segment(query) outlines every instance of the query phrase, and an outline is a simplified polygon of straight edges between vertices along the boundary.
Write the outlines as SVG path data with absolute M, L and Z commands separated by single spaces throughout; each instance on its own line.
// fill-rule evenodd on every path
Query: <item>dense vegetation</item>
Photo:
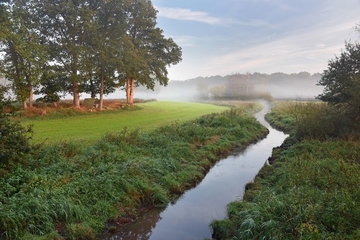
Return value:
M 0 177 L 3 173 L 2 169 L 8 169 L 12 166 L 20 163 L 26 156 L 31 150 L 30 140 L 31 136 L 32 130 L 31 126 L 25 127 L 21 126 L 19 122 L 15 122 L 10 119 L 8 115 L 1 110 L 6 106 L 10 104 L 10 101 L 6 97 L 7 88 L 3 86 L 0 86 Z
M 254 182 L 247 185 L 247 190 L 243 201 L 230 203 L 228 207 L 228 218 L 224 220 L 214 221 L 212 225 L 218 239 L 343 239 L 358 239 L 360 235 L 360 206 L 359 202 L 360 192 L 357 183 L 360 176 L 360 148 L 358 131 L 354 131 L 350 134 L 348 129 L 336 128 L 339 118 L 334 115 L 328 115 L 335 110 L 331 106 L 321 103 L 282 102 L 277 104 L 267 118 L 272 124 L 290 132 L 291 136 L 286 140 L 282 146 L 273 150 L 272 165 L 265 165 L 256 178 Z
M 128 105 L 133 104 L 134 88 L 140 85 L 153 89 L 156 81 L 163 86 L 168 83 L 167 67 L 181 61 L 181 48 L 170 38 L 165 37 L 162 30 L 156 26 L 157 11 L 150 0 L 102 0 L 96 1 L 80 0 L 76 1 L 58 0 L 6 0 L 0 2 L 0 75 L 4 75 L 11 83 L 13 92 L 16 96 L 18 101 L 23 103 L 23 107 L 32 106 L 34 93 L 43 94 L 42 101 L 56 102 L 63 92 L 72 94 L 74 105 L 80 108 L 80 93 L 90 93 L 92 98 L 99 96 L 100 102 L 98 108 L 102 109 L 103 96 L 114 91 L 119 88 L 125 88 Z
M 360 239 L 360 191 L 358 187 L 358 181 L 360 177 L 360 111 L 360 77 L 360 43 L 347 43 L 344 51 L 336 58 L 329 61 L 328 68 L 323 74 L 318 84 L 324 86 L 324 92 L 316 97 L 325 102 L 287 102 L 276 105 L 271 113 L 267 115 L 267 119 L 275 126 L 290 132 L 290 136 L 279 148 L 275 148 L 269 161 L 272 165 L 265 165 L 253 183 L 248 183 L 244 201 L 231 203 L 228 207 L 228 218 L 223 220 L 215 221 L 211 224 L 213 228 L 217 239 Z
M 41 239 L 40 236 L 46 239 L 94 239 L 98 231 L 104 229 L 106 221 L 121 222 L 122 217 L 136 214 L 137 210 L 142 207 L 164 206 L 200 180 L 211 166 L 218 160 L 221 155 L 229 153 L 235 146 L 244 147 L 249 143 L 266 135 L 267 130 L 248 114 L 257 109 L 257 104 L 244 104 L 242 108 L 233 109 L 222 113 L 215 113 L 184 123 L 175 123 L 160 127 L 150 132 L 129 131 L 125 129 L 119 133 L 108 133 L 95 144 L 85 147 L 78 142 L 64 142 L 40 148 L 35 148 L 22 164 L 3 171 L 3 175 L 0 180 L 0 235 L 2 239 Z

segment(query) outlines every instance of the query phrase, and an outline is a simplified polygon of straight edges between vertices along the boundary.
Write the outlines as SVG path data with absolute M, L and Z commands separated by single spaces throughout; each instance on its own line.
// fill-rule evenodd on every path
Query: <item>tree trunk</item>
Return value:
M 128 77 L 126 81 L 126 90 L 127 104 L 128 104 L 132 106 L 133 104 L 133 100 L 135 85 L 135 79 L 133 78 Z
M 25 99 L 22 103 L 23 107 L 23 109 L 27 109 L 27 103 Z
M 80 108 L 80 98 L 78 82 L 77 75 L 78 77 L 78 61 L 77 63 L 78 58 L 76 54 L 75 54 L 73 59 L 72 66 L 72 71 L 73 93 L 73 103 L 76 108 Z
M 80 100 L 79 89 L 78 84 L 75 80 L 73 83 L 73 103 L 76 108 L 80 108 Z
M 101 79 L 100 88 L 100 93 L 99 106 L 99 110 L 102 111 L 103 106 L 103 102 L 104 86 L 104 74 L 102 69 L 100 79 Z
M 30 82 L 28 82 L 29 92 L 29 107 L 32 108 L 33 106 L 33 88 Z

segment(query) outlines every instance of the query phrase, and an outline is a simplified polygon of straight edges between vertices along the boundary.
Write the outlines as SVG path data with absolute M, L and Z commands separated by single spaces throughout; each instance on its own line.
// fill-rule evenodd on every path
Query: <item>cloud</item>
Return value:
M 162 7 L 156 6 L 156 8 L 159 12 L 157 16 L 171 19 L 182 20 L 202 22 L 211 25 L 238 25 L 256 27 L 260 26 L 273 27 L 272 25 L 267 22 L 262 20 L 252 19 L 248 21 L 239 21 L 234 19 L 220 18 L 212 16 L 208 12 L 194 11 L 190 9 L 178 8 Z
M 218 25 L 223 23 L 223 20 L 219 18 L 210 16 L 210 14 L 205 12 L 195 11 L 193 11 L 189 9 L 179 8 L 159 7 L 158 6 L 155 8 L 159 10 L 158 16 L 172 19 L 196 21 L 205 23 L 213 25 Z
M 169 36 L 174 39 L 179 46 L 184 47 L 190 47 L 198 45 L 196 43 L 196 37 L 192 36 Z

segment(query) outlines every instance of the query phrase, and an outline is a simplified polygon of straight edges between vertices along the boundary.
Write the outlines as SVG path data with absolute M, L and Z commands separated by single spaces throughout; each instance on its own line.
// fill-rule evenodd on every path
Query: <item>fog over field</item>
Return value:
M 309 100 L 313 99 L 323 91 L 323 87 L 315 85 L 321 79 L 321 74 L 314 74 L 312 75 L 306 72 L 301 72 L 297 74 L 274 73 L 269 75 L 267 74 L 254 73 L 249 75 L 243 74 L 236 74 L 240 79 L 233 79 L 233 83 L 229 86 L 231 80 L 230 79 L 233 75 L 224 76 L 200 77 L 183 81 L 170 81 L 168 86 L 156 86 L 154 91 L 141 87 L 135 88 L 135 98 L 154 98 L 160 100 L 165 100 L 192 101 L 206 98 L 211 99 L 215 97 L 209 92 L 216 87 L 223 87 L 225 90 L 224 97 L 230 97 L 225 95 L 229 90 L 229 88 L 236 93 L 236 88 L 241 88 L 243 84 L 243 80 L 247 78 L 253 88 L 253 93 L 270 93 L 273 98 L 278 99 L 304 99 Z
M 248 74 L 235 74 L 235 75 L 203 77 L 199 77 L 187 80 L 171 80 L 166 87 L 156 84 L 154 90 L 148 89 L 142 85 L 135 88 L 135 98 L 142 99 L 152 99 L 161 100 L 182 101 L 215 100 L 213 95 L 210 93 L 212 88 L 221 87 L 225 89 L 224 97 L 230 97 L 225 95 L 230 89 L 235 93 L 242 88 L 244 79 L 248 78 Z M 312 75 L 306 72 L 301 72 L 296 74 L 275 73 L 269 74 L 254 73 L 249 75 L 249 80 L 253 87 L 253 91 L 248 95 L 262 93 L 270 93 L 274 99 L 315 100 L 316 96 L 323 92 L 323 86 L 316 86 L 321 77 L 319 73 Z M 105 99 L 126 99 L 125 90 L 119 89 L 113 93 L 107 95 Z M 89 98 L 90 94 L 82 93 L 80 99 Z M 239 75 L 239 79 L 233 79 L 231 84 L 229 78 Z M 67 94 L 64 98 L 70 100 L 72 96 Z

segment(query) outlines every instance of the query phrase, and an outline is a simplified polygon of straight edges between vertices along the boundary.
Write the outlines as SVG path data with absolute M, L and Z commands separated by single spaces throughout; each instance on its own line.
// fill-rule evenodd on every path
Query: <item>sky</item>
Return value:
M 158 25 L 164 32 L 165 37 L 171 37 L 182 49 L 183 54 L 181 62 L 168 68 L 170 80 L 184 80 L 198 77 L 223 76 L 236 73 L 257 72 L 270 74 L 275 72 L 294 73 L 306 71 L 312 74 L 321 73 L 326 69 L 329 60 L 340 54 L 345 45 L 345 41 L 355 42 L 360 40 L 360 34 L 355 31 L 355 26 L 360 23 L 360 0 L 152 0 L 154 7 L 158 10 L 157 21 Z

